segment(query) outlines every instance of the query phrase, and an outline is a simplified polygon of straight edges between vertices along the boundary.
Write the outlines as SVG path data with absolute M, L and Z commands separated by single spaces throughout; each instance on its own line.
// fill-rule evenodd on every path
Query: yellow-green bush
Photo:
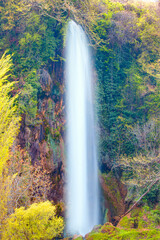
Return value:
M 60 236 L 63 230 L 64 226 L 63 219 L 60 217 L 56 217 L 56 207 L 51 204 L 51 202 L 47 201 L 46 202 L 36 203 L 32 204 L 27 210 L 23 207 L 20 208 L 15 210 L 15 213 L 10 215 L 10 216 L 6 221 L 5 229 L 4 230 L 2 236 L 2 240 L 36 240 L 47 240 Z
M 0 177 L 1 177 L 3 170 L 5 164 L 9 157 L 9 149 L 11 148 L 14 141 L 17 135 L 19 126 L 20 118 L 18 114 L 17 105 L 14 103 L 16 103 L 16 99 L 18 95 L 16 95 L 13 97 L 10 96 L 10 92 L 14 89 L 14 82 L 9 82 L 8 79 L 10 75 L 9 72 L 11 69 L 12 65 L 11 56 L 5 53 L 0 59 Z

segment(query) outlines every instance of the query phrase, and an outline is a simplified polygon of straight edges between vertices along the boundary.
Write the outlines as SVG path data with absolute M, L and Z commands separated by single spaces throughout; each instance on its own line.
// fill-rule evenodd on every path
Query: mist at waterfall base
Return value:
M 84 235 L 92 230 L 94 226 L 99 223 L 99 200 L 98 177 L 98 169 L 96 147 L 95 127 L 93 101 L 93 81 L 91 63 L 87 38 L 82 28 L 73 21 L 70 21 L 68 25 L 66 45 L 66 110 L 67 128 L 66 132 L 67 158 L 67 189 L 66 193 L 67 205 L 67 234 L 79 234 Z

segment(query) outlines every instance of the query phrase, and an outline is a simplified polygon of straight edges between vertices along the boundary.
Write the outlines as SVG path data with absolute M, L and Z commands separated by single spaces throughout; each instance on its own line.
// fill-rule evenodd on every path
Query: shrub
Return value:
M 24 240 L 48 240 L 58 236 L 62 233 L 64 226 L 63 219 L 60 217 L 56 217 L 56 207 L 51 204 L 51 202 L 47 201 L 46 202 L 36 203 L 32 204 L 27 210 L 23 207 L 20 208 L 15 210 L 15 213 L 10 215 L 10 216 L 6 221 L 6 225 L 2 235 L 2 240 L 15 240 L 19 239 Z

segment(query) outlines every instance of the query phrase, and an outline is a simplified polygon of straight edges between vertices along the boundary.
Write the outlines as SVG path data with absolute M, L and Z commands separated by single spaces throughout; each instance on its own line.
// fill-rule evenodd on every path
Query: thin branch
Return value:
M 156 182 L 157 184 L 160 179 L 159 177 L 158 179 L 157 179 L 150 184 L 146 192 L 142 195 L 141 196 L 132 206 L 129 210 L 122 215 L 121 218 L 125 216 L 130 212 L 131 212 L 131 211 L 140 201 L 151 189 L 154 184 L 155 186 Z
M 62 22 L 62 20 L 55 17 L 49 14 L 45 11 L 41 5 L 37 5 L 42 11 L 42 15 L 45 15 L 56 20 L 57 21 Z

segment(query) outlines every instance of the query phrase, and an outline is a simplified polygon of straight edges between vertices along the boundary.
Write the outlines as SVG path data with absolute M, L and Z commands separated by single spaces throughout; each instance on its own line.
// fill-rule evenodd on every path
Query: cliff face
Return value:
M 63 200 L 63 196 L 64 174 L 63 170 L 64 166 L 64 142 L 63 138 L 64 132 L 64 115 L 63 92 L 63 71 L 62 62 L 53 65 L 52 73 L 50 75 L 47 69 L 42 69 L 38 71 L 38 77 L 41 88 L 38 94 L 38 110 L 36 116 L 32 121 L 28 121 L 27 117 L 25 114 L 22 116 L 22 120 L 21 124 L 20 131 L 18 138 L 18 145 L 23 149 L 27 149 L 31 157 L 32 165 L 37 164 L 41 166 L 48 171 L 48 175 L 49 174 L 53 183 L 48 198 L 56 203 Z
M 108 209 L 106 218 L 115 225 L 119 222 L 120 218 L 125 212 L 127 207 L 127 202 L 126 204 L 125 198 L 127 194 L 127 189 L 125 185 L 121 182 L 121 180 L 114 175 L 113 172 L 108 172 L 110 173 L 106 174 L 105 173 L 100 176 L 100 182 L 104 199 L 104 206 L 107 210 Z

